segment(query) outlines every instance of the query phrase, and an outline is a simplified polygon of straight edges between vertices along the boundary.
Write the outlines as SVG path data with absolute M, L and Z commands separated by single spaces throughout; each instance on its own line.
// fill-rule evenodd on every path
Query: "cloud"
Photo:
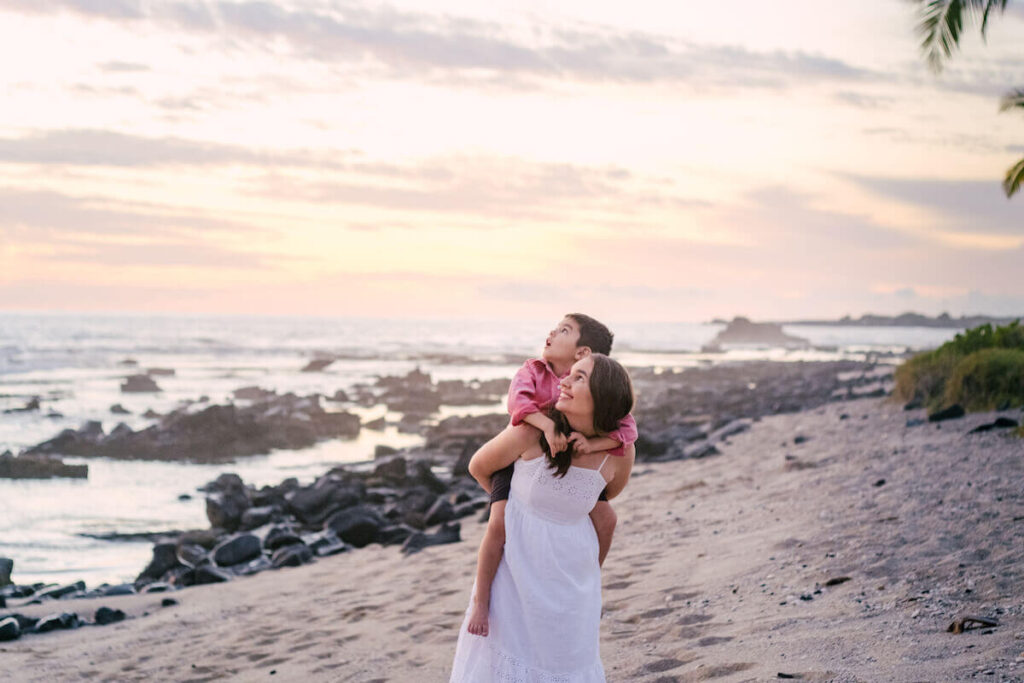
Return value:
M 196 268 L 227 269 L 269 269 L 280 265 L 282 258 L 293 263 L 297 259 L 276 254 L 259 253 L 194 242 L 164 242 L 155 240 L 145 244 L 105 243 L 92 243 L 77 241 L 62 241 L 56 245 L 54 250 L 46 255 L 47 261 L 123 267 L 151 266 L 160 267 L 185 266 Z
M 586 212 L 590 223 L 627 217 L 635 219 L 645 211 L 671 211 L 709 207 L 710 203 L 681 196 L 671 184 L 653 183 L 620 167 L 534 162 L 513 158 L 481 156 L 477 157 L 454 157 L 405 166 L 356 164 L 349 167 L 352 172 L 327 181 L 297 180 L 281 174 L 270 174 L 250 191 L 260 196 L 310 203 L 367 206 L 392 211 L 455 214 L 459 213 L 502 219 L 567 220 L 581 212 Z
M 150 167 L 173 165 L 205 166 L 229 164 L 243 164 L 267 167 L 280 166 L 314 167 L 324 169 L 344 168 L 344 162 L 339 160 L 352 153 L 332 149 L 329 154 L 305 150 L 270 151 L 247 147 L 172 137 L 147 137 L 95 129 L 63 129 L 46 131 L 37 131 L 20 138 L 0 138 L 0 163 L 53 164 L 85 166 Z M 164 106 L 186 109 L 196 105 L 188 100 L 164 102 Z
M 150 67 L 145 64 L 135 62 L 117 61 L 100 62 L 97 66 L 101 71 L 113 73 L 129 73 L 150 71 Z
M 890 77 L 851 65 L 835 58 L 798 51 L 754 52 L 738 46 L 713 46 L 699 45 L 654 34 L 583 25 L 572 28 L 533 25 L 534 42 L 515 38 L 499 25 L 456 17 L 425 14 L 351 2 L 288 7 L 261 0 L 234 2 L 212 0 L 205 2 L 182 0 L 153 4 L 129 0 L 107 3 L 90 0 L 0 0 L 0 7 L 29 12 L 69 12 L 112 21 L 149 21 L 180 30 L 212 35 L 233 46 L 240 43 L 278 53 L 283 45 L 300 58 L 367 68 L 367 59 L 391 71 L 392 76 L 428 78 L 444 76 L 475 79 L 494 85 L 497 73 L 509 79 L 513 86 L 522 86 L 522 78 L 641 83 L 670 81 L 730 87 L 785 88 L 791 83 L 815 80 L 847 81 L 886 80 Z
M 117 201 L 102 197 L 80 197 L 47 190 L 29 190 L 0 186 L 0 234 L 12 239 L 17 234 L 23 240 L 35 239 L 41 234 L 52 235 L 135 236 L 149 238 L 181 236 L 198 232 L 265 233 L 264 229 L 222 218 L 212 218 L 205 212 L 195 212 L 180 208 L 133 202 Z
M 863 176 L 851 174 L 840 175 L 877 194 L 928 209 L 942 217 L 943 222 L 962 232 L 996 232 L 1001 234 L 1018 235 L 1024 234 L 1024 204 L 1006 198 L 997 179 L 989 181 L 969 181 L 918 179 L 899 179 Z
M 833 98 L 840 103 L 862 109 L 879 109 L 886 108 L 893 103 L 895 98 L 886 96 L 870 95 L 865 93 L 850 91 L 839 91 L 834 94 Z

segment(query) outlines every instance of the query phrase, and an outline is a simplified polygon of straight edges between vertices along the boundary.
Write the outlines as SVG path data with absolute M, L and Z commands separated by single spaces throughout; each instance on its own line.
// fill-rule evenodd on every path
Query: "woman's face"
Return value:
M 594 410 L 594 405 L 590 387 L 590 378 L 593 370 L 594 362 L 590 356 L 586 356 L 575 363 L 567 376 L 560 381 L 560 394 L 554 408 L 565 414 L 592 415 Z

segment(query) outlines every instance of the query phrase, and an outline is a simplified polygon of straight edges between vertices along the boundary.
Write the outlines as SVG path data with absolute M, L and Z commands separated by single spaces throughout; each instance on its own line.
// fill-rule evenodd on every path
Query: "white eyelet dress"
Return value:
M 450 682 L 455 683 L 586 683 L 606 681 L 599 651 L 599 623 L 601 611 L 601 575 L 598 560 L 598 539 L 589 515 L 606 483 L 598 470 L 571 466 L 563 478 L 557 478 L 543 456 L 526 461 L 516 460 L 505 515 L 506 544 L 491 590 L 488 637 L 474 635 L 466 631 L 470 609 L 461 627 Z

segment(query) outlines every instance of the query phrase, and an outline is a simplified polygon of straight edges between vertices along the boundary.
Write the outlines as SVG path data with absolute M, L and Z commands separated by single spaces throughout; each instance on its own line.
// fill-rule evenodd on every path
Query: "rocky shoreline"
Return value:
M 204 486 L 209 529 L 143 536 L 154 541 L 152 559 L 133 582 L 89 590 L 80 582 L 59 586 L 10 584 L 0 588 L 0 605 L 9 608 L 86 597 L 173 591 L 190 586 L 223 582 L 283 567 L 296 566 L 373 544 L 401 546 L 405 553 L 461 540 L 460 520 L 486 508 L 487 499 L 465 470 L 471 453 L 508 423 L 506 414 L 451 417 L 431 425 L 429 418 L 441 405 L 491 404 L 503 394 L 508 380 L 484 382 L 435 382 L 426 374 L 415 370 L 404 377 L 385 377 L 330 398 L 336 406 L 384 404 L 402 413 L 408 428 L 424 435 L 424 445 L 405 449 L 379 448 L 373 463 L 333 468 L 305 487 L 293 478 L 257 490 L 229 472 Z M 682 371 L 631 370 L 639 399 L 635 412 L 641 435 L 637 445 L 638 462 L 654 462 L 708 457 L 764 416 L 808 410 L 835 401 L 886 395 L 891 387 L 891 366 L 867 362 L 786 363 L 756 362 L 693 368 Z M 359 418 L 349 412 L 324 410 L 319 396 L 297 397 L 247 388 L 239 406 L 211 406 L 164 416 L 155 426 L 135 432 L 115 429 L 105 436 L 96 426 L 68 432 L 28 450 L 25 455 L 75 454 L 174 457 L 187 453 L 200 462 L 220 462 L 254 452 L 270 443 L 256 438 L 238 438 L 238 433 L 251 429 L 275 443 L 305 443 L 360 429 Z M 46 628 L 73 628 L 85 621 L 75 616 L 47 624 Z M 18 633 L 40 630 L 22 620 Z

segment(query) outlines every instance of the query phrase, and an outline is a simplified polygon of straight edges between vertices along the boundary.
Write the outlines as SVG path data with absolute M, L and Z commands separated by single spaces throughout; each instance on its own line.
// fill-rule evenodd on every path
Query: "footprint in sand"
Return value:
M 709 621 L 714 617 L 712 615 L 702 614 L 689 614 L 691 615 L 686 615 L 680 618 L 676 623 L 680 625 L 689 625 L 698 624 Z
M 753 668 L 755 663 L 731 663 L 729 664 L 701 667 L 690 673 L 682 680 L 687 681 L 701 681 L 728 676 L 737 673 Z
M 709 636 L 700 639 L 697 644 L 702 647 L 706 647 L 731 641 L 734 638 L 730 637 L 724 637 Z
M 607 590 L 619 590 L 627 588 L 634 584 L 636 582 L 628 581 L 616 581 L 618 582 L 609 583 L 603 587 Z

